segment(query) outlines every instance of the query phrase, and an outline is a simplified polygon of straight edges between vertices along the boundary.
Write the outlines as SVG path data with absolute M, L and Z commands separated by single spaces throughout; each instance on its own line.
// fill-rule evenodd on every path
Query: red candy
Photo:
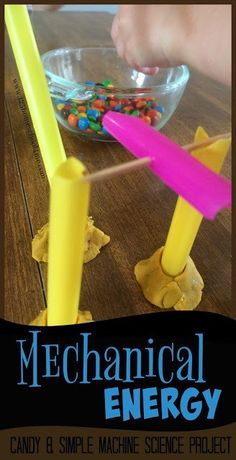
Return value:
M 121 102 L 124 106 L 126 106 L 130 104 L 130 100 L 126 98 L 127 99 L 122 99 Z
M 156 126 L 159 122 L 160 121 L 160 117 L 156 116 L 151 119 L 151 124 L 152 126 Z

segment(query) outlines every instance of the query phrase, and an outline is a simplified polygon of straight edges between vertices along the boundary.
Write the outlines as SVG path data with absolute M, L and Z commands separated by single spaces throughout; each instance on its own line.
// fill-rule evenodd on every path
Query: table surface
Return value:
M 134 276 L 134 266 L 139 260 L 149 257 L 156 249 L 164 244 L 176 201 L 176 195 L 147 170 L 142 170 L 92 186 L 90 212 L 97 226 L 111 236 L 111 241 L 96 259 L 84 265 L 80 309 L 89 309 L 96 320 L 160 311 L 145 300 Z M 46 304 L 46 286 L 47 264 L 36 264 L 31 255 L 31 241 L 38 229 L 48 221 L 49 188 L 21 86 L 19 77 L 8 39 L 6 37 L 5 68 L 5 224 L 5 319 L 25 324 L 33 319 Z M 233 316 L 231 305 L 231 211 L 225 210 L 212 222 L 204 220 L 202 224 L 192 250 L 191 255 L 205 282 L 202 300 L 197 309 Z M 198 125 L 202 125 L 211 136 L 230 130 L 230 106 L 231 99 L 230 90 L 192 70 L 189 84 L 175 113 L 162 132 L 182 145 L 191 142 Z M 31 17 L 40 53 L 53 49 L 66 46 L 90 47 L 95 46 L 105 47 L 111 45 L 110 31 L 112 16 L 107 13 L 52 13 L 34 12 Z M 60 126 L 62 138 L 67 154 L 78 156 L 91 172 L 132 159 L 131 155 L 122 147 L 115 143 L 84 142 Z M 231 170 L 229 154 L 223 168 L 223 174 L 229 178 Z

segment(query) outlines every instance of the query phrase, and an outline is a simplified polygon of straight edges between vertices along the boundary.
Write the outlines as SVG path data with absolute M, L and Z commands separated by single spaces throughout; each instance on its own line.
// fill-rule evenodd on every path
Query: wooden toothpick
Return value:
M 112 177 L 119 176 L 136 170 L 141 169 L 146 166 L 150 163 L 150 159 L 149 157 L 145 157 L 137 160 L 128 161 L 123 164 L 106 168 L 91 174 L 85 175 L 84 178 L 87 181 L 94 182 L 98 182 L 106 179 L 110 179 Z
M 231 132 L 230 132 L 219 135 L 215 135 L 217 136 L 207 138 L 207 139 L 197 143 L 188 144 L 182 147 L 184 149 L 188 151 L 193 151 L 199 148 L 208 146 L 213 143 L 220 139 L 225 138 L 223 139 L 231 137 Z
M 150 164 L 151 159 L 149 157 L 145 157 L 140 159 L 129 161 L 123 164 L 106 168 L 91 174 L 84 175 L 84 180 L 91 182 L 97 182 L 101 181 L 125 174 L 146 167 Z M 182 147 L 184 150 L 191 151 L 195 150 L 199 148 L 208 146 L 218 140 L 223 138 L 227 138 L 231 136 L 231 132 L 223 134 L 214 136 L 207 139 L 203 141 L 196 143 L 188 144 Z

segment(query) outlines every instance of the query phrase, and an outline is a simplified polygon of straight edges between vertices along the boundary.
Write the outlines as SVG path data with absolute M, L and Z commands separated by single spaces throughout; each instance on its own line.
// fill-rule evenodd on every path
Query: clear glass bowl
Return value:
M 42 55 L 42 60 L 57 120 L 66 128 L 78 135 L 89 139 L 103 141 L 113 140 L 107 131 L 103 128 L 102 119 L 107 110 L 113 110 L 139 117 L 158 130 L 162 128 L 173 114 L 182 96 L 189 78 L 189 69 L 184 65 L 172 68 L 160 69 L 157 75 L 151 77 L 130 68 L 118 57 L 115 48 L 62 48 L 50 51 Z

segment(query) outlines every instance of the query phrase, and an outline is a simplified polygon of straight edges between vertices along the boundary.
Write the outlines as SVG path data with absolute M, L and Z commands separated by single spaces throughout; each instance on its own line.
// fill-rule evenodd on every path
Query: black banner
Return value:
M 235 375 L 233 364 L 236 348 L 235 321 L 219 314 L 196 312 L 163 312 L 71 326 L 49 327 L 37 327 L 20 325 L 0 320 L 1 395 L 6 401 L 5 409 L 1 410 L 0 429 L 29 426 L 73 426 L 122 429 L 171 431 L 207 429 L 228 424 L 236 420 L 235 413 Z

